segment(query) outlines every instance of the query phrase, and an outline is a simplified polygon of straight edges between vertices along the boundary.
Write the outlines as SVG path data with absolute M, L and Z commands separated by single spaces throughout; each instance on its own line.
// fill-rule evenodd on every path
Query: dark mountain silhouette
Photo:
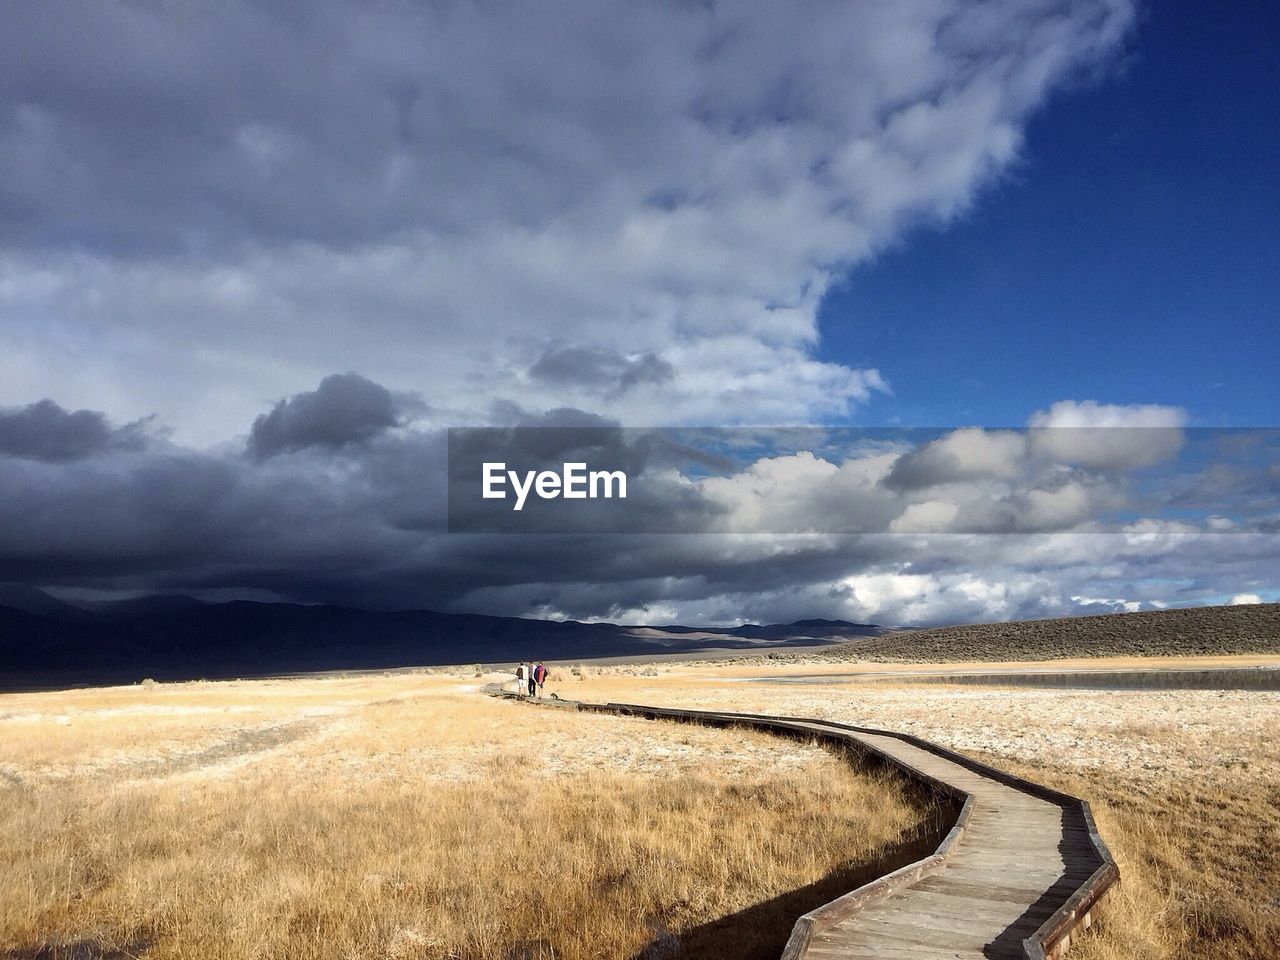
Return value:
M 78 612 L 78 608 L 59 600 L 40 590 L 23 584 L 0 583 L 0 607 L 7 607 L 34 614 L 68 616 Z
M 374 611 L 338 606 L 236 601 L 207 604 L 189 597 L 146 597 L 79 608 L 33 591 L 23 594 L 24 608 L 0 605 L 0 689 L 135 681 L 147 677 L 163 680 L 236 677 L 318 671 L 512 661 L 528 657 L 563 660 L 706 650 L 745 649 L 768 650 L 879 634 L 878 626 L 837 621 L 805 621 L 795 624 L 748 625 L 734 628 L 636 627 L 606 623 L 562 622 L 424 611 Z
M 207 605 L 195 598 L 183 595 L 152 595 L 122 600 L 80 604 L 95 612 L 112 616 L 121 616 L 126 617 L 150 613 L 166 613 L 200 608 Z

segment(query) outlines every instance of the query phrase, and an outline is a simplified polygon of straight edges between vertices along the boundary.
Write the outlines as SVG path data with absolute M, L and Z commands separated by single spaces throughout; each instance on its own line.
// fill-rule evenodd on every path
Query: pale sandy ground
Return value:
M 347 781 L 463 781 L 484 778 L 516 748 L 535 758 L 526 773 L 533 778 L 574 775 L 594 771 L 681 774 L 708 764 L 726 772 L 785 773 L 822 755 L 820 750 L 755 734 L 696 727 L 649 725 L 635 719 L 521 714 L 515 727 L 507 716 L 520 707 L 480 698 L 482 681 L 506 679 L 496 674 L 473 680 L 400 673 L 384 677 L 184 683 L 0 696 L 0 779 L 34 788 L 75 781 L 138 786 L 160 781 L 250 779 L 260 775 L 329 784 L 337 774 Z
M 0 696 L 0 779 L 34 785 L 72 779 L 127 782 L 172 778 L 252 777 L 254 767 L 287 768 L 298 778 L 327 778 L 335 762 L 351 777 L 462 780 L 483 776 L 508 748 L 501 719 L 479 715 L 446 738 L 404 736 L 406 718 L 415 715 L 424 731 L 475 695 L 483 681 L 399 673 L 384 677 L 171 684 Z M 959 750 L 1074 769 L 1119 770 L 1138 776 L 1183 776 L 1227 782 L 1240 777 L 1280 786 L 1280 693 L 1251 691 L 1131 690 L 1116 691 L 915 685 L 884 681 L 812 686 L 757 683 L 752 678 L 814 673 L 813 664 L 661 665 L 656 677 L 628 676 L 624 668 L 604 669 L 583 682 L 568 676 L 546 689 L 570 698 L 731 709 L 819 717 L 916 733 Z M 541 723 L 526 733 L 525 749 L 539 758 L 530 775 L 551 777 L 604 767 L 650 773 L 692 769 L 706 758 L 719 766 L 772 772 L 803 762 L 807 752 L 785 742 L 689 727 L 671 728 L 661 739 L 635 735 L 635 722 L 598 715 L 588 724 Z M 1091 668 L 1214 667 L 1280 663 L 1280 657 L 1082 661 Z M 853 664 L 839 669 L 851 676 L 885 670 L 883 664 Z M 396 729 L 396 737 L 379 741 L 379 729 Z M 980 669 L 1017 668 L 1017 664 L 982 664 Z
M 666 663 L 641 657 L 628 658 L 618 663 L 638 667 L 653 662 L 669 677 L 749 677 L 830 674 L 846 674 L 851 678 L 944 673 L 1043 672 L 1090 671 L 1203 670 L 1248 667 L 1280 668 L 1280 654 L 1226 655 L 1183 657 L 1164 656 L 1134 657 L 1070 658 L 1048 661 L 992 661 L 949 663 L 892 663 L 838 658 L 831 655 L 830 648 L 813 648 L 794 651 L 779 650 L 779 659 L 755 653 L 726 658 L 686 655 L 697 659 Z
M 913 733 L 965 752 L 1078 768 L 1229 779 L 1242 769 L 1273 783 L 1280 772 L 1280 742 L 1272 732 L 1280 727 L 1280 692 L 1173 690 L 1130 690 L 1114 691 L 862 683 L 811 685 L 784 685 L 753 682 L 704 681 L 687 674 L 645 682 L 628 678 L 603 677 L 583 683 L 583 692 L 639 702 L 808 716 Z

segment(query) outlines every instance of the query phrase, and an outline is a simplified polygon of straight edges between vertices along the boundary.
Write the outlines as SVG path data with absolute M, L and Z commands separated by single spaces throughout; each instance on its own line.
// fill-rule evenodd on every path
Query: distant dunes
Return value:
M 1027 661 L 1113 656 L 1181 656 L 1280 653 L 1280 603 L 1249 605 L 1199 607 L 1041 620 L 968 625 L 895 632 L 859 639 L 833 648 L 826 655 L 845 658 L 892 662 Z

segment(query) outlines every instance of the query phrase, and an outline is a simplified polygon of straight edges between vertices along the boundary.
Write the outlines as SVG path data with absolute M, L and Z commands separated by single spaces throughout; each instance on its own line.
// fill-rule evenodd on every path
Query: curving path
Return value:
M 1083 817 L 1073 824 L 1069 809 L 998 780 L 927 748 L 890 735 L 852 732 L 848 734 L 876 752 L 900 761 L 972 797 L 965 827 L 940 863 L 923 877 L 815 930 L 797 955 L 817 960 L 829 958 L 886 958 L 1027 957 L 1025 944 L 1102 865 Z M 831 727 L 817 723 L 803 724 L 818 733 Z
M 747 725 L 790 736 L 807 737 L 844 745 L 892 766 L 958 806 L 957 822 L 934 854 L 850 893 L 798 919 L 783 960 L 923 960 L 967 958 L 1057 959 L 1067 948 L 1073 935 L 1089 926 L 1101 902 L 1119 878 L 1118 869 L 1094 825 L 1086 802 L 987 766 L 914 736 L 811 719 L 554 700 L 539 703 L 570 708 L 721 725 Z M 494 686 L 486 690 L 494 695 L 516 697 Z

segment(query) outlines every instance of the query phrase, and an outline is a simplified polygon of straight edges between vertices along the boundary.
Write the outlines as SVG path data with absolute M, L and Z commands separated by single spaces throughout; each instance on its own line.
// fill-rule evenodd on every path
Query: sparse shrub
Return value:
M 147 690 L 153 690 L 157 685 L 157 681 L 152 678 L 146 678 L 141 681 L 141 687 Z
M 1030 621 L 966 625 L 894 632 L 837 645 L 826 655 L 846 659 L 887 662 L 935 662 L 1004 659 L 1011 660 L 1050 660 L 1074 657 L 1265 653 L 1280 652 L 1280 604 L 1198 607 Z

